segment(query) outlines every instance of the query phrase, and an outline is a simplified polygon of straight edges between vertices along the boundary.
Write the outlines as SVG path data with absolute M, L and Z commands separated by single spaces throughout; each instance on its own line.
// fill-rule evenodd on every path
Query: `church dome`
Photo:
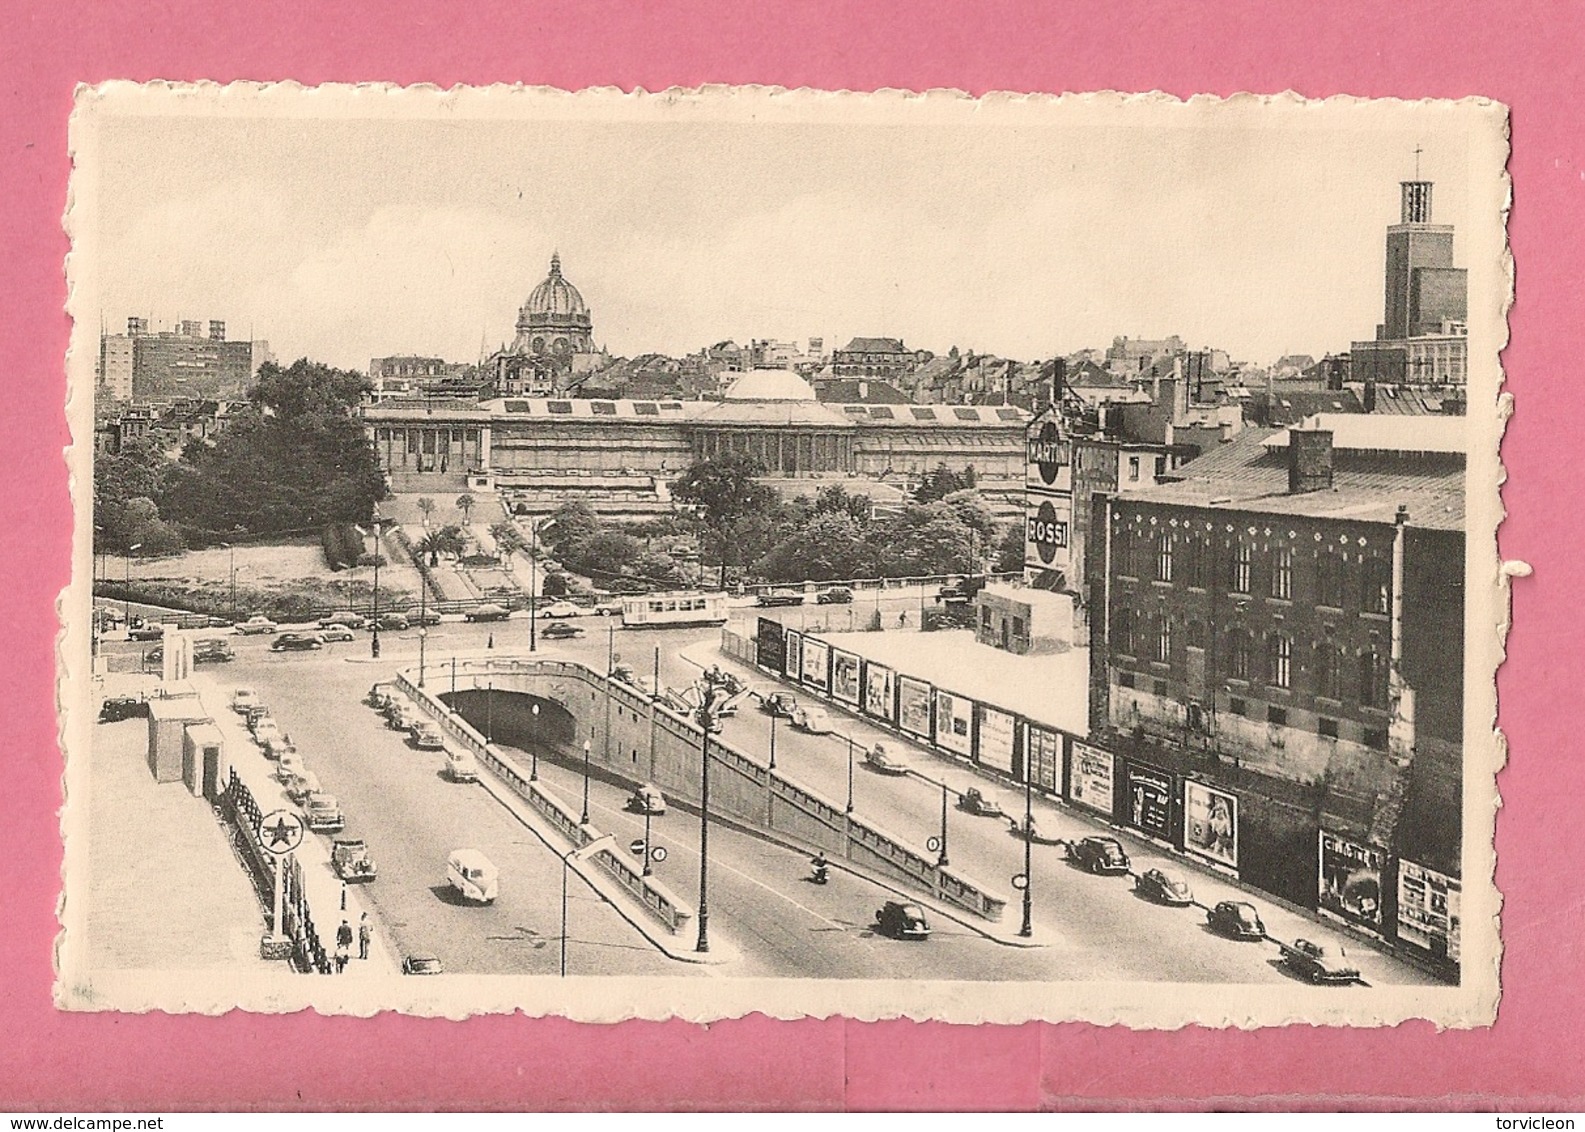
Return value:
M 725 392 L 725 400 L 730 401 L 788 401 L 811 402 L 818 400 L 811 385 L 793 371 L 773 369 L 756 369 L 737 379 Z
M 523 309 L 525 315 L 564 318 L 588 315 L 587 307 L 579 291 L 562 276 L 559 254 L 552 254 L 549 276 L 532 291 Z

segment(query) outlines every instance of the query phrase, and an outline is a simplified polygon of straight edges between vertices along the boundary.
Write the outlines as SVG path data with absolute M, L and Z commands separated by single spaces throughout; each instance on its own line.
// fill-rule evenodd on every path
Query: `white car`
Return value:
M 908 774 L 911 768 L 908 762 L 884 743 L 876 743 L 865 756 L 865 763 L 875 772 L 886 775 L 899 776 Z
M 285 737 L 279 726 L 273 718 L 265 716 L 261 718 L 253 729 L 254 740 L 262 747 L 267 747 L 272 740 L 280 740 Z
M 277 631 L 279 625 L 262 615 L 256 615 L 234 625 L 235 632 L 241 635 L 272 634 Z
M 792 727 L 814 734 L 831 734 L 834 729 L 828 714 L 823 708 L 816 706 L 801 706 L 794 711 L 792 719 Z
M 438 724 L 428 720 L 420 720 L 412 729 L 413 744 L 420 749 L 431 750 L 443 750 L 445 746 L 444 736 Z
M 240 714 L 245 713 L 255 707 L 259 706 L 262 702 L 257 692 L 249 687 L 240 687 L 235 690 L 231 699 L 231 709 Z
M 539 616 L 552 619 L 577 617 L 583 614 L 583 609 L 574 603 L 567 601 L 557 601 L 540 609 Z
M 338 623 L 333 623 L 322 627 L 318 631 L 318 635 L 322 641 L 327 642 L 351 641 L 355 639 L 355 635 L 351 629 L 345 625 Z

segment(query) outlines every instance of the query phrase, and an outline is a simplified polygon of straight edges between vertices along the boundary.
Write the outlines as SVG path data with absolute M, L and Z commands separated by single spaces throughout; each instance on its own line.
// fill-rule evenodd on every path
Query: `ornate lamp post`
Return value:
M 1029 835 L 1032 831 L 1032 776 L 1026 754 L 1025 777 L 1025 789 L 1026 812 L 1025 818 L 1024 885 L 1022 895 L 1022 922 L 1018 934 L 1026 938 L 1032 936 L 1032 850 L 1033 838 Z
M 530 638 L 529 647 L 532 654 L 537 648 L 537 547 L 537 522 L 532 520 L 528 524 L 531 537 L 529 610 Z
M 776 747 L 777 715 L 773 712 L 770 717 L 769 760 L 769 770 L 776 770 Z
M 127 548 L 127 556 L 125 560 L 125 569 L 124 622 L 130 632 L 130 578 L 131 556 L 144 544 L 136 543 Z
M 540 706 L 536 700 L 531 706 L 531 731 L 530 738 L 531 770 L 530 781 L 537 781 L 537 744 L 538 722 Z
M 704 953 L 709 952 L 708 929 L 708 840 L 709 818 L 709 746 L 711 735 L 721 727 L 714 711 L 717 694 L 716 688 L 706 685 L 696 717 L 701 731 L 701 796 L 700 863 L 697 952 Z
M 941 823 L 940 846 L 938 857 L 938 867 L 947 867 L 950 863 L 948 853 L 948 808 L 949 788 L 944 779 L 941 783 Z
M 373 568 L 373 617 L 371 635 L 371 657 L 377 659 L 381 656 L 379 599 L 380 595 L 379 574 L 381 557 L 380 520 L 378 505 L 374 508 L 373 523 L 375 534 L 375 548 Z
M 586 739 L 583 744 L 583 784 L 582 809 L 580 821 L 580 825 L 587 825 L 589 821 L 589 784 L 591 741 Z

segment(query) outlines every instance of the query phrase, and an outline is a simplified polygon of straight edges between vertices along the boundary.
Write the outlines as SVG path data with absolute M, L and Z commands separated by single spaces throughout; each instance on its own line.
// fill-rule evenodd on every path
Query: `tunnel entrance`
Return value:
M 459 714 L 476 730 L 492 742 L 528 749 L 536 745 L 540 750 L 565 748 L 573 745 L 577 732 L 575 719 L 559 702 L 522 692 L 498 689 L 470 688 L 440 694 L 440 700 Z

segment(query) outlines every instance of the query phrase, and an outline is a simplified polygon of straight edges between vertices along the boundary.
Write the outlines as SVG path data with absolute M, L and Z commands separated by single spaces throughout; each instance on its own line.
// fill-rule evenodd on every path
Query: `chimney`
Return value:
M 1373 374 L 1367 374 L 1363 390 L 1363 409 L 1365 413 L 1374 413 L 1376 409 L 1377 389 Z
M 1289 431 L 1288 465 L 1289 495 L 1328 490 L 1333 486 L 1333 431 L 1325 429 L 1302 430 L 1293 427 Z
M 1059 357 L 1054 359 L 1053 366 L 1052 393 L 1052 402 L 1058 405 L 1062 402 L 1066 384 L 1066 372 L 1067 366 L 1065 358 Z

